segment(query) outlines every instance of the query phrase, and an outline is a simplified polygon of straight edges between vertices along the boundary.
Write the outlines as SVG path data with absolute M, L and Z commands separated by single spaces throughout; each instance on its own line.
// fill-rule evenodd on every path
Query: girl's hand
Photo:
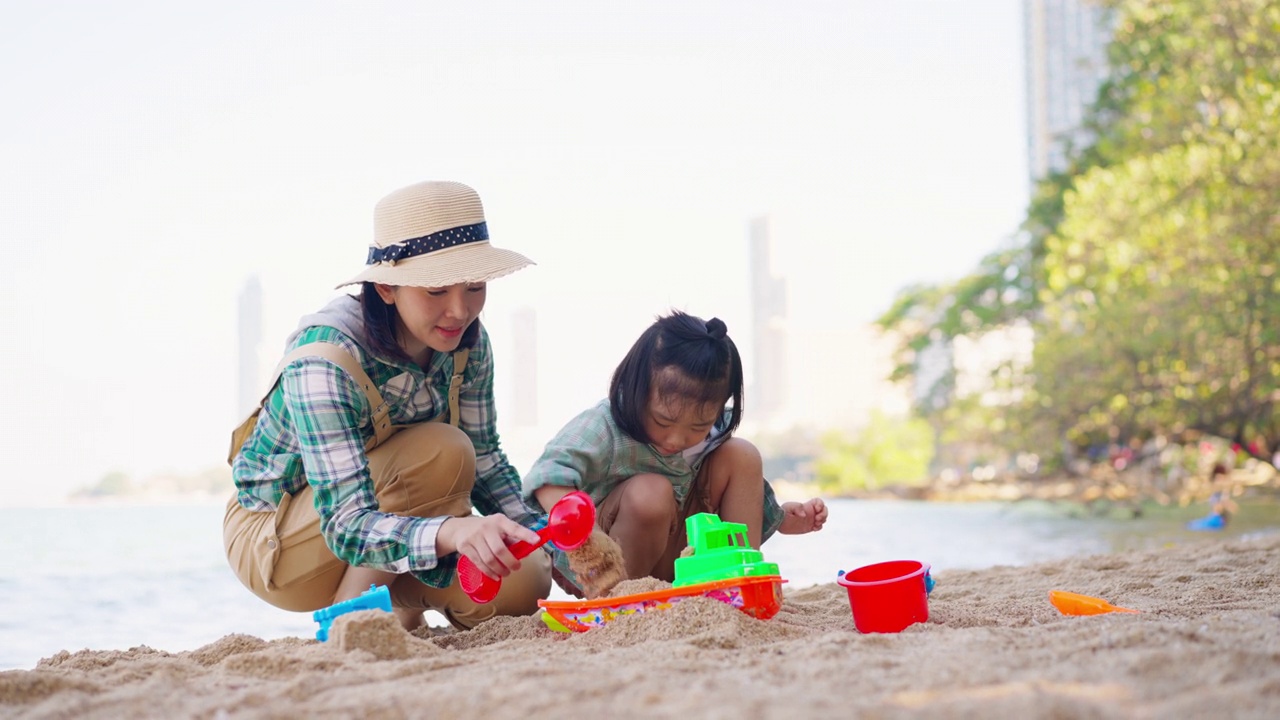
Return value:
M 783 534 L 803 534 L 817 531 L 822 529 L 828 517 L 828 509 L 821 498 L 813 498 L 804 503 L 788 502 L 783 504 L 784 517 L 778 531 Z
M 466 556 L 485 574 L 494 579 L 501 579 L 520 567 L 520 561 L 511 552 L 508 546 L 518 541 L 536 544 L 540 539 L 537 534 L 501 514 L 480 517 L 474 516 L 449 518 L 440 528 L 437 535 L 437 553 L 444 554 L 454 551 Z
M 603 597 L 619 583 L 627 579 L 627 574 L 622 548 L 604 530 L 596 525 L 585 544 L 567 553 L 570 568 L 577 577 L 582 586 L 582 591 L 588 600 Z

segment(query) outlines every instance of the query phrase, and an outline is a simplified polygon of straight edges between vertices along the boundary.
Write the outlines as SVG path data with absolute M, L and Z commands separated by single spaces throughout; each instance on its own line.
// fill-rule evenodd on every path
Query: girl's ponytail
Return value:
M 705 323 L 707 334 L 713 339 L 719 340 L 725 338 L 727 333 L 727 328 L 724 322 L 718 318 L 713 317 Z

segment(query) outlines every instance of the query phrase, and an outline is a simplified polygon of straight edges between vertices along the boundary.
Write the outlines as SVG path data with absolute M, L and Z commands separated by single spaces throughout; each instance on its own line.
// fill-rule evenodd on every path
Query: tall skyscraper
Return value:
M 536 311 L 529 307 L 521 307 L 512 312 L 512 331 L 513 355 L 511 359 L 513 370 L 513 390 L 512 425 L 528 427 L 536 425 L 538 421 L 537 364 L 537 338 Z
M 771 241 L 768 217 L 760 217 L 751 220 L 749 230 L 749 264 L 751 309 L 753 333 L 753 350 L 754 378 L 746 402 L 750 414 L 766 422 L 778 415 L 786 402 L 786 324 L 787 316 L 785 279 L 774 276 L 771 265 Z
M 262 288 L 257 275 L 252 275 L 246 281 L 239 294 L 237 331 L 238 339 L 238 386 L 236 415 L 239 420 L 255 409 L 266 388 L 261 387 L 259 350 L 263 333 L 262 306 Z
M 1026 45 L 1028 150 L 1030 179 L 1034 183 L 1049 173 L 1065 170 L 1073 150 L 1077 152 L 1092 141 L 1083 125 L 1087 108 L 1095 102 L 1098 90 L 1108 71 L 1106 49 L 1113 35 L 1112 15 L 1108 10 L 1085 0 L 1023 0 Z

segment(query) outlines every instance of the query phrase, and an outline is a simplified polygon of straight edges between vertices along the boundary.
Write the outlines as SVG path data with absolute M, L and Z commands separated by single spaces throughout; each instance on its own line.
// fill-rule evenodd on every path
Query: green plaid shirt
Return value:
M 534 491 L 546 485 L 569 487 L 586 492 L 598 506 L 622 482 L 637 474 L 654 473 L 667 477 L 672 485 L 676 499 L 683 507 L 696 476 L 707 455 L 726 439 L 724 419 L 712 430 L 705 447 L 691 457 L 681 454 L 662 456 L 650 445 L 639 441 L 624 433 L 615 422 L 607 398 L 575 417 L 548 443 L 543 453 L 523 479 L 524 500 L 537 508 Z M 770 537 L 782 523 L 783 512 L 768 481 L 764 480 L 764 497 L 762 542 Z M 567 579 L 576 582 L 565 553 L 553 550 L 555 565 Z
M 444 588 L 452 581 L 457 555 L 436 556 L 436 534 L 448 517 L 400 517 L 379 512 L 364 446 L 373 434 L 369 402 L 354 380 L 336 365 L 319 358 L 302 358 L 291 363 L 266 401 L 254 431 L 232 463 L 239 504 L 252 511 L 274 511 L 285 493 L 296 494 L 310 483 L 326 543 L 336 556 L 349 564 L 401 573 L 410 572 L 427 585 Z M 471 349 L 459 398 L 459 427 L 472 440 L 476 455 L 476 481 L 470 500 L 482 514 L 502 513 L 529 528 L 541 518 L 520 499 L 520 478 L 500 448 L 494 409 L 492 348 L 483 326 L 476 346 Z M 329 342 L 353 354 L 388 403 L 393 424 L 404 425 L 429 421 L 448 409 L 448 390 L 453 371 L 452 355 L 434 352 L 428 368 L 373 356 L 350 337 L 334 327 L 314 326 L 301 332 L 288 349 L 316 341 Z

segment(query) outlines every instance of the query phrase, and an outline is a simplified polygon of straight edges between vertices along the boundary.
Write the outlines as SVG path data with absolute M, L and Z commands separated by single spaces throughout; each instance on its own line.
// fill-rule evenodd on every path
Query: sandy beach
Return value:
M 1280 535 L 1169 547 L 1157 551 L 1083 557 L 1029 566 L 935 573 L 929 621 L 897 634 L 862 635 L 854 627 L 845 589 L 834 583 L 788 590 L 780 613 L 759 621 L 714 600 L 698 598 L 578 634 L 551 633 L 537 618 L 500 618 L 461 634 L 431 627 L 410 635 L 377 610 L 348 615 L 335 623 L 329 643 L 299 637 L 269 641 L 233 634 L 195 651 L 172 653 L 140 646 L 127 651 L 63 651 L 40 661 L 34 669 L 0 672 L 0 714 L 9 717 L 393 717 L 699 717 L 716 718 L 898 717 L 1280 718 Z M 1064 617 L 1048 601 L 1049 590 L 1066 590 L 1100 597 L 1142 613 Z

